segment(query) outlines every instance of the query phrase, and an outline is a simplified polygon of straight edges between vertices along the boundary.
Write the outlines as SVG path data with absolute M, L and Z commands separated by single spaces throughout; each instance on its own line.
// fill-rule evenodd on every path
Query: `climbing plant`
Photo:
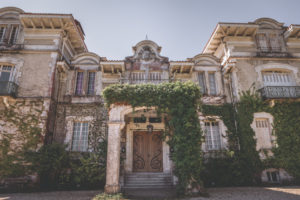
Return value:
M 210 158 L 205 161 L 205 169 L 201 175 L 206 185 L 217 185 L 221 186 L 236 185 L 247 185 L 258 184 L 261 171 L 268 168 L 282 168 L 286 170 L 299 181 L 300 175 L 300 136 L 299 132 L 300 126 L 300 103 L 295 101 L 283 100 L 274 101 L 272 105 L 267 101 L 263 101 L 259 95 L 255 90 L 248 90 L 240 94 L 240 101 L 235 104 L 211 105 L 202 105 L 202 111 L 204 115 L 220 116 L 227 128 L 227 137 L 229 145 L 227 154 L 223 154 L 217 158 Z M 254 112 L 267 112 L 273 115 L 274 119 L 273 128 L 273 133 L 276 137 L 277 145 L 272 149 L 274 156 L 268 156 L 264 161 L 259 158 L 259 151 L 256 150 L 256 145 L 255 134 L 250 125 L 254 121 Z M 230 178 L 230 182 L 226 181 Z
M 26 169 L 26 165 L 25 152 L 31 150 L 35 150 L 42 142 L 43 138 L 42 133 L 42 129 L 40 128 L 42 109 L 42 101 L 30 102 L 20 101 L 22 102 L 10 102 L 10 104 L 4 102 L 3 110 L 1 110 L 0 115 L 0 121 L 1 125 L 9 126 L 9 132 L 8 129 L 1 129 L 0 144 L 0 178 L 11 177 L 16 177 L 25 175 Z M 15 130 L 13 134 L 12 134 L 10 129 Z
M 182 194 L 186 192 L 187 186 L 196 187 L 200 185 L 201 183 L 200 173 L 202 168 L 201 144 L 202 134 L 198 117 L 198 111 L 200 107 L 200 88 L 195 84 L 191 82 L 176 82 L 172 83 L 154 84 L 130 85 L 125 84 L 123 85 L 118 84 L 107 87 L 103 92 L 103 95 L 108 107 L 113 104 L 119 104 L 130 105 L 134 108 L 139 106 L 156 107 L 159 113 L 163 112 L 167 114 L 166 123 L 166 134 L 169 138 L 168 143 L 173 150 L 171 157 L 175 165 L 175 174 L 178 178 L 179 183 L 177 191 Z

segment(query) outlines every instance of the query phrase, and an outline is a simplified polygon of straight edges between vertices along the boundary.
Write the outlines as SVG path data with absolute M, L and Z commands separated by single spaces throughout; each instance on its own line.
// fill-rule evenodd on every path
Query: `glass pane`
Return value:
M 14 44 L 16 41 L 16 37 L 17 39 L 16 35 L 17 37 L 17 28 L 15 25 L 12 29 L 9 42 L 10 44 Z
M 88 95 L 93 95 L 94 94 L 94 90 L 95 78 L 95 72 L 89 72 L 89 76 L 88 87 Z
M 83 79 L 83 72 L 78 72 L 77 74 L 76 89 L 75 94 L 77 95 L 81 95 L 82 93 Z
M 198 78 L 200 89 L 202 94 L 205 94 L 206 92 L 205 82 L 205 78 L 204 73 L 198 73 Z
M 4 72 L 2 71 L 0 75 L 0 81 L 9 81 L 10 76 L 10 72 Z
M 216 88 L 215 77 L 215 73 L 209 73 L 209 83 L 210 91 L 210 95 L 216 95 Z

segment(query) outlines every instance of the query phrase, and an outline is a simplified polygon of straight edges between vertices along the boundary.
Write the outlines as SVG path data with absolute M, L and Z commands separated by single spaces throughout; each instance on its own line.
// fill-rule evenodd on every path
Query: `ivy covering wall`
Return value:
M 168 143 L 173 150 L 171 157 L 175 165 L 175 174 L 178 178 L 179 183 L 177 191 L 182 194 L 186 192 L 187 185 L 193 188 L 198 187 L 201 183 L 201 179 L 200 175 L 202 168 L 202 160 L 201 143 L 202 133 L 198 117 L 198 111 L 200 107 L 200 88 L 192 82 L 187 82 L 183 83 L 179 82 L 173 83 L 165 83 L 156 85 L 152 84 L 132 85 L 113 85 L 107 88 L 103 91 L 103 95 L 108 107 L 113 104 L 121 104 L 130 105 L 134 108 L 138 106 L 155 107 L 157 108 L 158 113 L 166 113 L 168 117 L 166 120 L 166 131 L 165 135 L 169 137 Z
M 228 151 L 226 153 L 213 158 L 208 158 L 205 163 L 205 168 L 202 173 L 202 177 L 205 185 L 210 186 L 215 185 L 219 186 L 242 185 L 255 185 L 259 184 L 262 170 L 269 168 L 282 168 L 288 171 L 294 177 L 296 182 L 300 180 L 300 128 L 300 102 L 296 102 L 292 100 L 279 100 L 272 103 L 262 100 L 256 91 L 249 90 L 242 93 L 239 102 L 235 104 L 211 105 L 202 105 L 202 111 L 204 115 L 208 115 L 220 116 L 224 123 L 228 127 L 227 135 L 229 143 Z M 259 153 L 256 149 L 255 133 L 250 126 L 254 119 L 254 112 L 265 112 L 269 113 L 274 117 L 274 121 L 272 125 L 274 134 L 276 138 L 276 143 L 272 151 L 275 155 L 271 157 L 267 155 L 267 159 L 263 160 L 259 159 Z

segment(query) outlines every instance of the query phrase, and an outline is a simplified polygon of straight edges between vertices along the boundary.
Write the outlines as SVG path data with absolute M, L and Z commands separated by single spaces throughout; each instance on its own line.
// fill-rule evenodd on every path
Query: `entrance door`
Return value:
M 156 132 L 148 133 L 144 131 L 140 131 L 138 132 L 134 132 L 133 137 L 133 172 L 162 172 L 163 166 L 162 161 L 163 163 L 162 154 L 162 143 L 161 132 Z

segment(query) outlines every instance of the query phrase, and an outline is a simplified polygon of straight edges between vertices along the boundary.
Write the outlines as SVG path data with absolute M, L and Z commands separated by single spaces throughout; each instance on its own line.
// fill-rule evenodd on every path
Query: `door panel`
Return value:
M 148 139 L 146 134 L 144 133 L 146 132 L 136 132 L 138 133 L 134 133 L 133 146 L 133 171 L 138 172 L 142 172 L 147 171 L 147 164 L 146 166 L 147 158 L 147 154 L 146 150 L 148 149 L 144 148 L 147 146 L 147 142 L 146 140 Z
M 162 149 L 162 144 L 161 133 L 159 132 L 154 132 L 150 134 L 146 132 L 134 132 L 133 137 L 133 172 L 161 172 L 163 168 Z
M 149 155 L 150 153 L 149 162 L 150 160 L 149 167 L 149 171 L 154 172 L 161 172 L 162 170 L 162 140 L 160 132 L 155 132 L 150 135 L 149 134 L 150 139 L 149 146 Z

